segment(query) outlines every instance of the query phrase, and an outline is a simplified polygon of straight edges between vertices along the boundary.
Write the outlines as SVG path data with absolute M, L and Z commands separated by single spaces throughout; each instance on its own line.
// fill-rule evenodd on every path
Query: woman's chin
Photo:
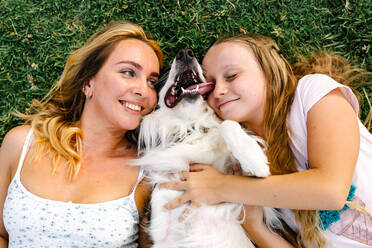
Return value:
M 116 124 L 121 130 L 125 130 L 127 131 L 136 129 L 139 125 L 141 120 L 141 118 L 136 119 L 132 118 L 121 118 L 117 120 Z

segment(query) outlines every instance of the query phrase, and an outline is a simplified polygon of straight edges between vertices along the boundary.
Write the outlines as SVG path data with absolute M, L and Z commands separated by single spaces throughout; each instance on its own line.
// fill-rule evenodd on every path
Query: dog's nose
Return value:
M 192 61 L 193 57 L 194 59 L 194 55 L 193 50 L 185 48 L 187 49 L 182 49 L 177 53 L 176 58 L 176 59 L 186 63 Z

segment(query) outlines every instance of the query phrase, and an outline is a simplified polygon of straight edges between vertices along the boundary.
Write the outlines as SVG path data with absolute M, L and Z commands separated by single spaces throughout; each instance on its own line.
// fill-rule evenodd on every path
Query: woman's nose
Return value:
M 140 97 L 146 97 L 148 94 L 149 87 L 147 81 L 147 79 L 140 79 L 136 82 L 135 86 L 133 90 L 134 94 Z

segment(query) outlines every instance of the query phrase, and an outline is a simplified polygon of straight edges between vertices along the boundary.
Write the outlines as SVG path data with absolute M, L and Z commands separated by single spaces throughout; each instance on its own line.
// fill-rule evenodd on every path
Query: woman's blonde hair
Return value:
M 91 36 L 83 47 L 73 52 L 68 58 L 60 80 L 54 84 L 49 92 L 41 101 L 34 99 L 26 114 L 17 114 L 26 120 L 26 123 L 30 124 L 36 136 L 37 147 L 35 159 L 39 158 L 45 151 L 53 153 L 53 173 L 57 172 L 61 157 L 65 158 L 68 162 L 68 172 L 70 179 L 76 177 L 79 171 L 81 164 L 82 140 L 82 133 L 78 123 L 81 117 L 85 102 L 85 96 L 82 91 L 83 86 L 91 78 L 96 75 L 115 47 L 120 41 L 131 38 L 139 40 L 146 43 L 154 50 L 161 66 L 163 58 L 162 52 L 158 44 L 147 35 L 141 27 L 132 23 L 120 21 L 122 22 L 113 22 Z
M 237 42 L 249 48 L 253 53 L 260 65 L 266 79 L 266 98 L 264 120 L 264 131 L 266 139 L 267 148 L 266 153 L 270 166 L 271 174 L 286 174 L 296 172 L 297 168 L 295 163 L 293 154 L 290 147 L 290 130 L 287 124 L 287 117 L 290 111 L 299 79 L 305 75 L 312 73 L 321 73 L 329 75 L 339 82 L 348 85 L 352 82 L 356 86 L 361 78 L 360 69 L 353 69 L 342 57 L 322 52 L 317 53 L 292 66 L 287 61 L 282 54 L 276 43 L 270 38 L 261 35 L 253 34 L 241 34 L 243 35 L 227 36 L 215 42 L 212 46 L 227 42 Z M 325 241 L 324 232 L 322 229 L 317 210 L 294 210 L 296 215 L 296 221 L 300 231 L 297 236 L 297 244 L 301 247 L 325 247 Z

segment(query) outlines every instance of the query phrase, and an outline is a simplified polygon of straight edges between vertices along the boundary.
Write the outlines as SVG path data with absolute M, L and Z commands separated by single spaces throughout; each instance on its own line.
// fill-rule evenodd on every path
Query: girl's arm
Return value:
M 263 211 L 262 207 L 258 206 L 252 206 L 244 205 L 245 215 L 245 219 L 242 225 L 246 233 L 251 240 L 255 243 L 257 247 L 264 248 L 278 247 L 283 248 L 294 248 L 291 244 L 280 235 L 272 232 L 264 223 L 263 218 Z
M 189 201 L 203 202 L 209 204 L 214 204 L 222 202 L 240 202 L 250 205 L 267 206 L 290 209 L 324 209 L 337 210 L 343 207 L 348 194 L 359 152 L 360 136 L 356 114 L 339 89 L 335 89 L 324 97 L 313 106 L 308 113 L 307 123 L 308 141 L 307 140 L 309 162 L 311 169 L 301 172 L 283 175 L 277 175 L 264 178 L 253 178 L 229 175 L 223 175 L 209 166 L 203 165 L 197 165 L 191 166 L 191 172 L 184 174 L 185 181 L 164 183 L 162 187 L 178 190 L 184 190 L 185 194 L 166 205 L 167 208 L 175 208 Z
M 21 152 L 25 138 L 29 129 L 29 126 L 20 126 L 13 129 L 6 134 L 2 143 L 0 150 L 0 248 L 8 247 L 8 234 L 5 228 L 3 221 L 3 211 L 4 203 L 6 198 L 9 185 L 10 184 L 13 172 L 15 172 L 19 158 L 20 158 Z

